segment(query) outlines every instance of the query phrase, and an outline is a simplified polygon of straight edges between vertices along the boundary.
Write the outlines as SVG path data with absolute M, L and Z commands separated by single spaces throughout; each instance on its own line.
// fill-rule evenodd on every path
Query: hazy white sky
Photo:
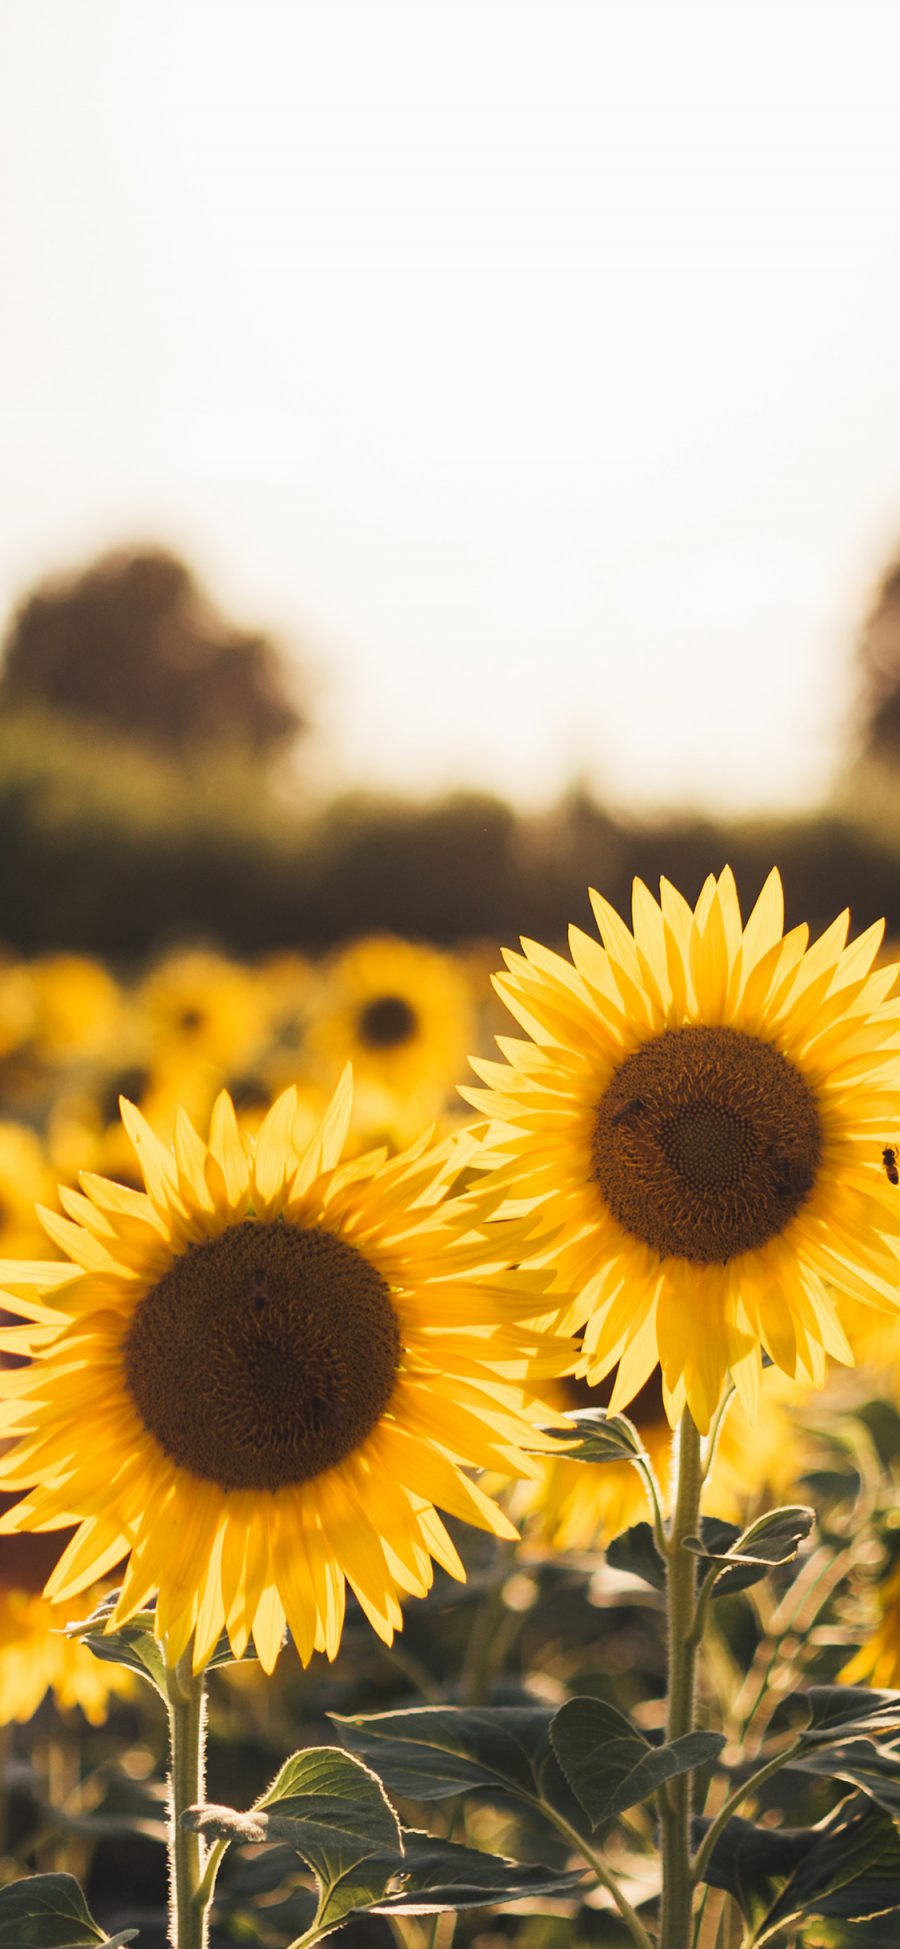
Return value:
M 0 246 L 5 295 L 0 332 L 0 604 L 5 610 L 35 575 L 120 539 L 152 535 L 186 550 L 228 606 L 312 641 L 332 776 L 424 790 L 462 781 L 544 801 L 575 771 L 628 803 L 799 804 L 828 784 L 849 692 L 847 647 L 869 584 L 900 537 L 900 7 L 858 0 L 621 0 L 4 0 L 0 12 Z

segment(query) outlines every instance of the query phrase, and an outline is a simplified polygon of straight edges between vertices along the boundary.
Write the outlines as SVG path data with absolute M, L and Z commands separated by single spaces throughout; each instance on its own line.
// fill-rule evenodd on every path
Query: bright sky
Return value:
M 828 786 L 850 690 L 847 649 L 869 586 L 900 537 L 900 11 L 893 0 L 712 0 L 5 0 L 0 15 L 0 249 L 6 289 L 0 351 L 0 607 L 42 572 L 128 538 L 156 536 L 190 555 L 227 607 L 311 642 L 331 778 L 423 790 L 466 782 L 545 802 L 575 773 L 632 806 L 679 800 L 732 809 L 802 804 Z

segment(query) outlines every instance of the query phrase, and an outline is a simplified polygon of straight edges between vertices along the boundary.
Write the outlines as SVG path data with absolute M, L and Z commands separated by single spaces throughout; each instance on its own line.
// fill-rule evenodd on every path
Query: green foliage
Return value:
M 531 1898 L 538 1901 L 554 1896 L 570 1896 L 585 1885 L 583 1872 L 559 1873 L 540 1866 L 526 1865 L 416 1830 L 403 1828 L 403 1855 L 394 1877 L 397 1886 L 374 1906 L 373 1912 L 386 1915 L 401 1913 L 420 1915 L 492 1905 Z
M 317 1903 L 304 1920 L 304 1939 L 319 1940 L 353 1916 L 371 1913 L 420 1915 L 573 1891 L 583 1877 L 522 1864 L 401 1825 L 376 1775 L 358 1759 L 337 1748 L 310 1748 L 289 1758 L 271 1787 L 246 1814 L 211 1805 L 188 1810 L 182 1823 L 215 1841 L 256 1846 L 263 1843 L 286 1844 L 298 1854 L 316 1879 Z
M 856 1786 L 896 1819 L 900 1819 L 900 1750 L 895 1746 L 885 1749 L 866 1739 L 850 1739 L 845 1745 L 829 1746 L 806 1752 L 790 1763 L 795 1769 L 832 1780 L 840 1779 Z
M 723 1567 L 712 1586 L 712 1596 L 732 1594 L 758 1582 L 773 1569 L 794 1559 L 802 1542 L 809 1536 L 815 1521 L 815 1511 L 799 1504 L 769 1511 L 742 1531 L 717 1519 L 707 1519 L 700 1536 L 686 1538 L 683 1547 L 697 1555 L 704 1574 L 720 1563 Z
M 588 1698 L 574 1698 L 559 1710 L 551 1726 L 552 1745 L 565 1775 L 595 1829 L 609 1819 L 650 1798 L 665 1781 L 713 1763 L 725 1743 L 723 1734 L 692 1732 L 669 1745 L 653 1744 L 627 1717 L 608 1704 Z
M 387 1893 L 402 1851 L 400 1824 L 376 1776 L 364 1765 L 337 1748 L 312 1748 L 288 1758 L 271 1787 L 246 1815 L 212 1806 L 188 1811 L 183 1823 L 211 1838 L 257 1844 L 269 1840 L 285 1842 L 297 1852 L 315 1877 L 319 1901 L 311 1928 L 317 1936 L 327 1934 L 353 1912 L 366 1910 Z
M 566 1441 L 566 1459 L 584 1463 L 600 1463 L 639 1459 L 647 1454 L 640 1434 L 629 1419 L 622 1415 L 610 1415 L 604 1408 L 575 1410 L 569 1418 L 578 1431 L 573 1435 L 568 1425 L 561 1425 L 549 1431 L 561 1441 Z
M 734 1895 L 749 1925 L 746 1949 L 757 1949 L 812 1914 L 848 1921 L 865 1920 L 900 1908 L 900 1838 L 890 1817 L 879 1808 L 849 1802 L 815 1830 L 771 1832 L 739 1819 L 731 1820 L 720 1835 L 706 1869 L 706 1880 Z
M 712 1587 L 713 1596 L 729 1595 L 754 1585 L 774 1569 L 794 1560 L 801 1542 L 808 1536 L 815 1520 L 813 1510 L 805 1506 L 792 1506 L 767 1513 L 745 1529 L 715 1517 L 702 1517 L 699 1536 L 685 1538 L 683 1547 L 697 1556 L 702 1574 L 722 1565 Z M 666 1566 L 651 1525 L 641 1521 L 611 1541 L 607 1549 L 607 1560 L 613 1568 L 639 1578 L 660 1592 L 666 1590 Z M 582 1455 L 578 1459 L 622 1459 L 619 1454 L 593 1457 Z M 602 1447 L 603 1432 L 588 1437 Z
M 841 1742 L 857 1737 L 900 1731 L 900 1692 L 880 1691 L 864 1686 L 838 1685 L 814 1685 L 801 1692 L 794 1692 L 780 1702 L 770 1722 L 770 1731 L 776 1733 L 790 1729 L 800 1736 L 804 1747 Z
M 0 1949 L 121 1949 L 138 1935 L 137 1929 L 126 1929 L 111 1937 L 92 1919 L 77 1880 L 69 1874 L 53 1873 L 32 1876 L 0 1889 Z
M 488 1708 L 424 1707 L 362 1717 L 333 1716 L 347 1745 L 374 1764 L 390 1791 L 422 1803 L 444 1799 L 465 1789 L 486 1789 L 503 1797 L 511 1795 L 533 1805 L 548 1805 L 568 1820 L 579 1820 L 581 1810 L 560 1769 L 549 1734 L 555 1715 L 555 1708 L 529 1704 Z
M 645 1521 L 633 1526 L 611 1541 L 606 1552 L 608 1563 L 617 1570 L 640 1579 L 659 1591 L 664 1592 L 666 1588 L 666 1564 L 657 1546 L 652 1526 Z

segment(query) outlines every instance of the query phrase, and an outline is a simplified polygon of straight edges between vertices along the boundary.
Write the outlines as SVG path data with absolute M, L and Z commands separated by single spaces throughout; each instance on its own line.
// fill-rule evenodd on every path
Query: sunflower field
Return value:
M 763 1949 L 890 1949 L 900 1938 L 900 971 L 877 926 L 786 927 L 780 878 L 771 872 L 745 918 L 729 869 L 707 879 L 694 907 L 664 878 L 657 897 L 636 879 L 629 922 L 597 891 L 562 944 L 444 948 L 386 933 L 362 935 L 318 956 L 285 951 L 245 960 L 208 946 L 169 947 L 123 973 L 83 953 L 0 960 L 0 1742 L 0 1949 L 305 1949 L 332 1934 L 353 1949 Z

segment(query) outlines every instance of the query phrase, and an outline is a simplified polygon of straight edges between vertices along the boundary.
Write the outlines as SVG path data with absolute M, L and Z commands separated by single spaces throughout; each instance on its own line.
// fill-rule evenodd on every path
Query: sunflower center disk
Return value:
M 624 1230 L 666 1256 L 680 1256 L 699 1263 L 723 1262 L 757 1248 L 781 1232 L 812 1191 L 821 1155 L 821 1123 L 816 1099 L 801 1075 L 777 1048 L 732 1028 L 698 1025 L 665 1032 L 624 1059 L 597 1108 L 593 1139 L 593 1175 L 610 1210 Z
M 416 1017 L 410 1004 L 401 995 L 385 994 L 374 999 L 363 1008 L 358 1023 L 358 1032 L 362 1041 L 372 1048 L 385 1049 L 397 1046 L 412 1038 L 416 1025 Z
M 125 1342 L 127 1384 L 144 1423 L 175 1463 L 226 1488 L 271 1490 L 310 1479 L 344 1459 L 362 1443 L 390 1402 L 401 1353 L 400 1332 L 386 1283 L 372 1265 L 346 1241 L 322 1229 L 244 1220 L 207 1242 L 189 1248 L 138 1305 Z

